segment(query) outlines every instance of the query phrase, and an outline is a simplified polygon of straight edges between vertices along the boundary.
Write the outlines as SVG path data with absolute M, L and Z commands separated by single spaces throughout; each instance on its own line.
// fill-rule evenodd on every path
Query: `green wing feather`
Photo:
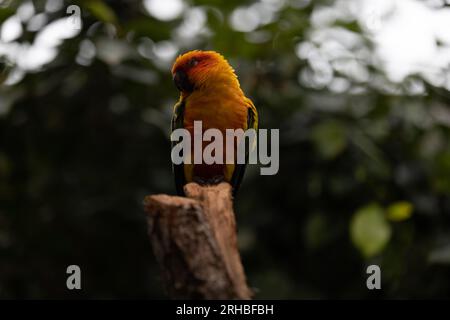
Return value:
M 233 196 L 236 196 L 238 190 L 242 181 L 243 177 L 245 173 L 246 166 L 248 162 L 250 150 L 252 150 L 256 147 L 256 143 L 246 148 L 245 164 L 236 164 L 231 181 L 231 184 L 233 188 Z M 258 114 L 256 108 L 253 103 L 250 99 L 246 98 L 246 101 L 248 105 L 247 114 L 247 129 L 254 129 L 257 133 L 258 129 Z
M 184 114 L 185 104 L 184 100 L 180 100 L 175 104 L 173 114 L 171 126 L 171 133 L 176 129 L 180 128 L 184 128 Z M 186 183 L 183 164 L 176 165 L 172 163 L 172 169 L 174 176 L 177 195 L 184 196 L 184 192 L 183 187 Z M 172 141 L 172 150 L 176 143 Z

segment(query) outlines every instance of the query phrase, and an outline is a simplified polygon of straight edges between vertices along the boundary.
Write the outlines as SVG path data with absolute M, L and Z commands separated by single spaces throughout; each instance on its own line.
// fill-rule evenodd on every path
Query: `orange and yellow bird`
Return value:
M 258 116 L 256 108 L 250 99 L 246 97 L 241 88 L 237 77 L 232 67 L 222 55 L 213 51 L 202 51 L 194 50 L 179 56 L 174 63 L 172 70 L 173 81 L 180 92 L 180 97 L 174 108 L 172 122 L 172 133 L 175 129 L 182 128 L 187 129 L 193 138 L 194 121 L 202 121 L 202 130 L 218 129 L 225 138 L 227 129 L 258 129 Z M 184 195 L 183 187 L 186 183 L 195 182 L 206 184 L 216 183 L 220 181 L 227 181 L 233 186 L 233 194 L 236 194 L 244 174 L 246 164 L 230 163 L 223 160 L 222 164 L 187 164 L 173 165 L 177 194 Z M 248 159 L 248 150 L 245 157 Z M 236 156 L 236 143 L 234 147 Z

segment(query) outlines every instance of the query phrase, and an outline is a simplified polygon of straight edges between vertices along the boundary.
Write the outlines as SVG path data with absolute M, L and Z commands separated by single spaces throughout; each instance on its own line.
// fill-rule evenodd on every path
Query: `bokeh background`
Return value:
M 245 91 L 259 109 L 261 128 L 280 128 L 280 170 L 276 176 L 260 176 L 258 166 L 250 166 L 236 202 L 240 249 L 250 285 L 254 288 L 257 298 L 319 299 L 336 298 L 450 298 L 450 9 L 447 1 L 391 0 L 310 1 L 306 0 L 126 0 L 122 1 L 0 0 L 0 298 L 165 298 L 159 272 L 148 240 L 142 201 L 146 194 L 175 193 L 171 171 L 169 132 L 171 112 L 179 94 L 172 83 L 169 67 L 178 54 L 191 49 L 212 49 L 223 53 L 235 68 Z M 66 290 L 66 268 L 75 263 L 82 269 L 82 291 Z M 373 263 L 381 266 L 382 290 L 368 291 L 366 268 Z

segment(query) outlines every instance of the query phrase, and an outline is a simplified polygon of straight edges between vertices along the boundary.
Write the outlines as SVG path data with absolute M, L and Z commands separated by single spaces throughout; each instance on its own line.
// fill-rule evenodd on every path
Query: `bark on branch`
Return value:
M 185 186 L 186 197 L 159 195 L 146 196 L 144 204 L 148 219 L 149 235 L 154 253 L 161 268 L 166 290 L 171 298 L 180 299 L 251 299 L 251 292 L 247 285 L 237 246 L 236 226 L 231 193 L 231 186 L 227 183 L 211 186 L 201 186 L 195 183 L 191 183 Z

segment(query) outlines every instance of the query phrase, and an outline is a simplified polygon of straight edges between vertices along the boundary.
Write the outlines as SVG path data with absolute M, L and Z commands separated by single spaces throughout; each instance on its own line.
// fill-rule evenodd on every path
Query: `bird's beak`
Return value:
M 173 76 L 173 80 L 175 84 L 175 85 L 179 91 L 185 91 L 189 92 L 193 91 L 194 87 L 190 81 L 186 73 L 182 70 L 177 70 Z

